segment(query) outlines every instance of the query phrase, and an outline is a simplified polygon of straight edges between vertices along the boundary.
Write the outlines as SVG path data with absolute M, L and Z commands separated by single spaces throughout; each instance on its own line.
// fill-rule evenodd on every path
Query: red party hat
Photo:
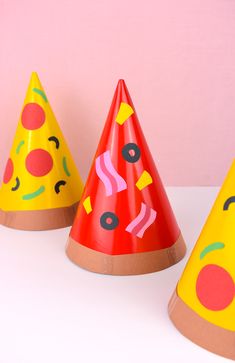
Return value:
M 69 257 L 72 261 L 89 270 L 102 273 L 123 275 L 145 273 L 161 270 L 177 262 L 184 256 L 186 248 L 163 186 L 153 160 L 142 131 L 131 99 L 124 81 L 119 80 L 117 87 L 103 132 L 98 147 L 72 228 L 66 250 Z

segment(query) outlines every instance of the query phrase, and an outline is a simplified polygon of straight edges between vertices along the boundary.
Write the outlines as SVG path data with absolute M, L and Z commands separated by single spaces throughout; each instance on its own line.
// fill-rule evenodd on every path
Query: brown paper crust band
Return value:
M 235 360 L 235 332 L 228 330 L 213 324 L 202 318 L 187 305 L 183 301 L 177 294 L 177 292 L 175 291 L 169 303 L 168 307 L 168 311 L 170 318 L 177 329 L 186 337 L 192 341 L 205 349 L 222 356 L 231 359 Z
M 88 248 L 69 237 L 66 248 L 66 252 L 69 258 L 76 264 L 87 270 L 98 273 L 116 275 L 127 275 L 144 274 L 158 271 L 166 268 L 180 261 L 184 256 L 186 251 L 186 247 L 181 233 L 175 244 L 168 248 L 160 250 L 148 252 L 119 255 L 110 255 Z
M 0 210 L 0 224 L 14 229 L 25 230 L 48 230 L 61 228 L 71 226 L 75 217 L 76 212 L 78 204 L 78 202 L 68 207 L 57 208 L 41 210 L 23 211 L 6 211 Z

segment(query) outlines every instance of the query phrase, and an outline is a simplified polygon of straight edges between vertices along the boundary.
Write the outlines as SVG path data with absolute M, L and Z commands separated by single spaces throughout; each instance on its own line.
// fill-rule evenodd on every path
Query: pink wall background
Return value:
M 0 0 L 0 170 L 2 170 L 9 151 L 32 70 L 37 71 L 84 180 L 87 175 L 118 79 L 125 78 L 144 131 L 163 180 L 168 185 L 216 185 L 221 183 L 235 153 L 235 0 L 163 0 L 148 0 L 144 1 L 130 0 L 42 0 L 38 1 L 26 0 Z

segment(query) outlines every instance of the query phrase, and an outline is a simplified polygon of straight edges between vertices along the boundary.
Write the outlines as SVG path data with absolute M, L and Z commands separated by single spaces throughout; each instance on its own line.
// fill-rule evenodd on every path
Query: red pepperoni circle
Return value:
M 25 163 L 26 163 L 26 168 L 30 174 L 34 176 L 39 177 L 43 176 L 49 173 L 51 170 L 53 166 L 53 160 L 50 154 L 46 150 L 40 149 L 34 149 L 27 155 Z
M 27 104 L 26 104 L 23 110 L 21 117 L 22 125 L 28 130 L 34 130 L 39 128 L 44 124 L 45 120 L 45 113 L 42 107 L 36 103 L 29 103 Z
M 225 309 L 233 300 L 235 292 L 234 282 L 230 274 L 223 268 L 217 265 L 209 264 L 202 268 L 202 269 L 199 273 L 196 284 L 196 291 L 198 298 L 203 306 L 210 310 L 217 311 Z
M 4 174 L 3 178 L 3 182 L 6 184 L 7 183 L 11 180 L 13 174 L 14 168 L 14 166 L 12 160 L 9 158 L 6 165 Z

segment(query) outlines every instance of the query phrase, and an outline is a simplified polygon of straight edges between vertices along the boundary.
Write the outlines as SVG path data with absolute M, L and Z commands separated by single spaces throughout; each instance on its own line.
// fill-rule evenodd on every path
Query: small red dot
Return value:
M 27 129 L 28 130 L 34 130 L 39 128 L 44 124 L 45 120 L 45 113 L 42 107 L 36 103 L 30 103 L 26 104 L 22 112 L 21 118 L 23 127 Z
M 5 184 L 9 182 L 11 179 L 13 175 L 14 167 L 12 160 L 9 158 L 6 165 L 4 174 L 3 179 L 3 181 Z
M 134 155 L 135 157 L 135 151 L 132 149 L 129 150 L 129 155 L 133 157 Z
M 107 225 L 108 224 L 111 224 L 112 222 L 112 218 L 110 217 L 109 216 L 106 220 Z
M 230 274 L 223 268 L 217 265 L 210 264 L 203 267 L 198 276 L 196 284 L 196 292 L 199 300 L 203 306 L 210 310 L 217 311 L 225 309 L 233 300 L 235 292 L 234 282 Z
M 53 166 L 53 160 L 50 154 L 46 150 L 40 149 L 36 149 L 34 150 L 33 150 L 27 155 L 25 163 L 26 163 L 26 168 L 30 174 L 34 176 L 39 177 L 43 176 L 49 173 L 51 170 Z

